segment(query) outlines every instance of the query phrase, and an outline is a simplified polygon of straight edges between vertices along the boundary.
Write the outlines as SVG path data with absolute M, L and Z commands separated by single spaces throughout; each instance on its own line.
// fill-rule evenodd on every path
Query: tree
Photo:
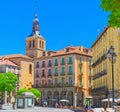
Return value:
M 42 97 L 41 96 L 41 92 L 38 90 L 34 88 L 31 88 L 30 91 L 38 98 Z
M 111 13 L 109 14 L 108 18 L 109 16 L 109 18 L 108 22 L 109 26 L 116 27 L 120 27 L 120 0 L 101 0 L 101 8 L 106 11 Z
M 14 90 L 17 84 L 18 80 L 17 76 L 14 74 L 9 72 L 7 73 L 1 73 L 0 76 L 0 92 L 4 92 L 5 91 L 10 92 Z
M 8 73 L 0 73 L 0 91 L 2 93 L 2 95 L 4 95 L 5 92 L 6 90 L 10 94 L 10 92 L 12 92 L 13 90 L 15 90 L 16 86 L 17 86 L 18 80 L 17 76 L 14 74 L 9 72 Z M 2 96 L 3 97 L 3 96 Z
M 23 88 L 18 91 L 18 95 L 20 95 L 24 92 L 31 92 L 37 97 L 35 98 L 40 98 L 41 96 L 41 92 L 38 90 L 34 88 L 26 89 L 28 88 Z
M 24 92 L 29 92 L 31 91 L 26 88 L 23 88 L 19 90 L 17 94 L 20 95 Z

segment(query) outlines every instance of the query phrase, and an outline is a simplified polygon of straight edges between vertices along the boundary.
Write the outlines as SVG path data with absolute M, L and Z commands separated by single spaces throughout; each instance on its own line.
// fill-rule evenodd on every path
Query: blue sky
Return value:
M 101 9 L 100 6 L 100 0 L 38 0 L 38 8 L 37 10 L 39 18 L 40 24 L 40 32 L 43 37 L 46 38 L 46 49 L 49 50 L 54 50 L 56 51 L 64 48 L 71 45 L 76 46 L 77 46 L 81 45 L 85 47 L 90 48 L 95 40 L 97 39 L 99 33 L 100 34 L 103 30 L 106 25 L 107 27 L 108 14 Z M 0 55 L 16 54 L 21 53 L 21 54 L 25 54 L 25 44 L 27 36 L 31 34 L 32 28 L 32 20 L 33 22 L 35 11 L 36 13 L 35 6 L 35 1 L 37 0 L 1 0 L 0 7 L 0 41 L 1 39 L 0 48 Z

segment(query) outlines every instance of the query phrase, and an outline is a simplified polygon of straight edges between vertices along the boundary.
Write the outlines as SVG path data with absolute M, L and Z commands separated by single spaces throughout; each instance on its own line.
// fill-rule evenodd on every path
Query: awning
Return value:
M 86 96 L 88 97 L 84 97 L 87 99 L 92 99 L 92 96 Z

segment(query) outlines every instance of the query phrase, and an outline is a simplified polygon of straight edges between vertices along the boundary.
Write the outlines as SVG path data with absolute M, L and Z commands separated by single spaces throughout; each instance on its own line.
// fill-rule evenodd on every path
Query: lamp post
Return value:
M 112 96 L 113 106 L 114 104 L 114 64 L 116 60 L 116 56 L 117 56 L 114 50 L 114 47 L 112 46 L 111 45 L 108 51 L 108 57 L 112 64 Z

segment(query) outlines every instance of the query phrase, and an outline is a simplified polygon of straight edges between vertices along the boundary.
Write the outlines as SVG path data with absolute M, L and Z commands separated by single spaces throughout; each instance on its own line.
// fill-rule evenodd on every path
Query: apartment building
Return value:
M 104 104 L 101 101 L 102 99 L 107 98 L 112 98 L 112 83 L 114 83 L 115 98 L 119 97 L 120 93 L 120 79 L 119 75 L 120 69 L 120 39 L 119 30 L 116 28 L 108 27 L 104 29 L 104 30 L 101 34 L 93 44 L 91 48 L 92 48 L 93 56 L 93 89 L 92 93 L 93 99 L 93 104 L 97 106 L 98 107 L 100 107 Z M 112 82 L 112 66 L 111 62 L 107 57 L 108 51 L 111 45 L 112 47 L 113 45 L 116 55 L 117 55 L 116 60 L 116 62 L 114 64 L 114 82 Z
M 42 96 L 41 101 L 43 101 L 47 100 L 49 105 L 53 103 L 52 99 L 58 101 L 62 99 L 68 99 L 70 102 L 70 104 L 75 106 L 79 105 L 83 105 L 83 103 L 87 103 L 88 105 L 91 103 L 91 99 L 92 81 L 92 60 L 91 51 L 86 48 L 84 48 L 81 46 L 76 47 L 70 46 L 66 48 L 56 52 L 53 51 L 43 52 L 43 56 L 42 56 L 39 58 L 35 58 L 34 64 L 35 66 L 35 75 L 34 80 L 35 78 L 35 84 L 34 86 L 39 89 L 42 93 Z

